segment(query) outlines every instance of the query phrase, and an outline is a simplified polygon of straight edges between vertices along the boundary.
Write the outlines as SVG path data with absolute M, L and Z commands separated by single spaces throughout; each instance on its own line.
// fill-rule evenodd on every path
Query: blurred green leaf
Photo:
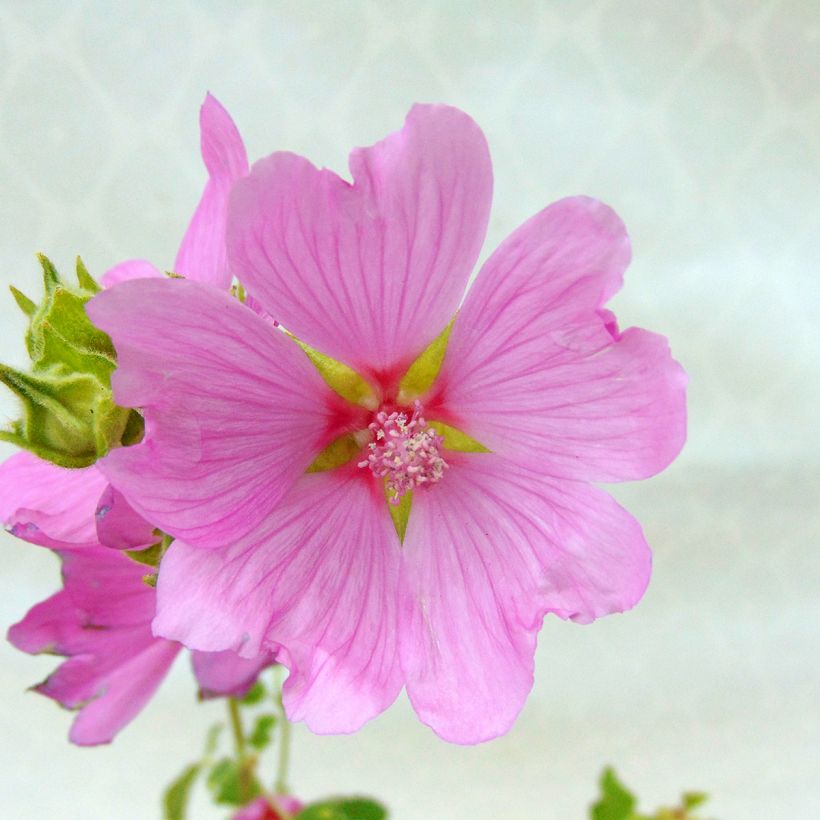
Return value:
M 297 820 L 385 820 L 388 815 L 387 810 L 380 804 L 368 798 L 338 798 L 311 804 L 303 809 L 297 816 Z
M 248 738 L 249 744 L 260 751 L 268 746 L 271 741 L 273 729 L 276 723 L 276 716 L 271 714 L 263 714 L 258 717 Z
M 166 790 L 163 796 L 163 814 L 164 820 L 185 820 L 186 810 L 191 789 L 201 769 L 201 764 L 197 763 L 188 766 Z
M 207 783 L 215 801 L 220 804 L 235 806 L 241 806 L 262 793 L 261 785 L 251 772 L 240 767 L 234 759 L 224 758 L 217 762 L 208 774 Z M 246 778 L 243 785 L 242 778 Z
M 215 723 L 210 727 L 206 736 L 206 740 L 204 750 L 204 758 L 207 759 L 213 755 L 217 747 L 219 737 L 223 727 L 223 723 Z
M 636 799 L 619 780 L 612 768 L 608 767 L 603 772 L 599 781 L 601 792 L 601 797 L 591 808 L 591 820 L 631 820 L 636 804 Z
M 687 792 L 682 795 L 682 804 L 684 809 L 688 811 L 701 805 L 708 800 L 708 794 L 701 792 Z
M 264 685 L 261 680 L 257 680 L 248 692 L 239 702 L 241 705 L 245 706 L 254 705 L 262 701 L 266 696 L 266 691 Z

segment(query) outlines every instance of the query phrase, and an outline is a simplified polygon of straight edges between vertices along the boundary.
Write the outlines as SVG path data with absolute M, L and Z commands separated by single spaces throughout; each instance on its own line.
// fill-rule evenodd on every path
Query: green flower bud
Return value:
M 51 262 L 41 254 L 45 294 L 39 306 L 13 287 L 12 293 L 18 305 L 30 320 L 25 339 L 32 369 L 27 374 L 0 364 L 0 380 L 21 398 L 23 418 L 13 423 L 10 430 L 0 432 L 0 438 L 30 451 L 42 458 L 64 467 L 87 467 L 127 438 L 130 442 L 139 438 L 142 420 L 134 411 L 118 407 L 113 401 L 109 379 L 116 366 L 116 355 L 110 338 L 91 323 L 85 312 L 85 305 L 101 288 L 77 259 L 77 287 L 63 282 Z

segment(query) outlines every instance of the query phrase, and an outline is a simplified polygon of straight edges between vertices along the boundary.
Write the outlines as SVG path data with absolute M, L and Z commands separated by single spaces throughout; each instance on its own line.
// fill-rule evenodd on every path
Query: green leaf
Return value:
M 243 698 L 239 701 L 241 705 L 246 706 L 254 705 L 262 701 L 266 696 L 266 690 L 264 685 L 261 680 L 257 680 Z
M 276 723 L 276 716 L 271 714 L 263 714 L 258 717 L 248 738 L 249 744 L 260 751 L 268 746 L 271 741 L 273 729 Z
M 687 792 L 682 795 L 682 806 L 687 811 L 698 807 L 708 801 L 708 794 L 701 792 Z
M 384 820 L 389 816 L 385 807 L 369 798 L 340 798 L 313 803 L 307 806 L 298 814 L 296 820 Z
M 170 785 L 166 790 L 163 797 L 163 820 L 185 820 L 187 806 L 191 790 L 201 769 L 201 764 L 190 764 Z
M 366 380 L 350 367 L 329 357 L 297 339 L 291 334 L 287 334 L 300 346 L 324 380 L 332 390 L 350 402 L 372 408 L 376 406 L 376 397 L 371 387 Z
M 428 425 L 434 429 L 442 436 L 444 449 L 461 452 L 484 453 L 492 452 L 487 447 L 456 428 L 439 421 L 434 420 L 428 422 Z
M 241 768 L 234 759 L 224 758 L 215 764 L 208 775 L 207 784 L 212 793 L 214 800 L 219 804 L 235 806 L 240 806 L 259 796 L 262 792 L 261 785 L 250 770 Z
M 388 509 L 400 542 L 403 543 L 412 507 L 412 491 L 405 493 L 400 499 L 398 504 L 392 504 L 387 490 L 385 487 L 385 495 Z
M 630 820 L 636 805 L 636 798 L 623 785 L 618 779 L 613 769 L 608 767 L 603 772 L 600 779 L 601 798 L 591 807 L 591 820 Z
M 401 380 L 399 387 L 399 404 L 408 404 L 413 400 L 426 393 L 432 386 L 440 371 L 446 352 L 450 334 L 455 318 L 453 318 L 435 340 L 430 344 L 410 366 Z
M 362 448 L 351 433 L 336 439 L 321 451 L 307 469 L 308 473 L 327 471 L 343 465 L 349 462 L 361 452 Z

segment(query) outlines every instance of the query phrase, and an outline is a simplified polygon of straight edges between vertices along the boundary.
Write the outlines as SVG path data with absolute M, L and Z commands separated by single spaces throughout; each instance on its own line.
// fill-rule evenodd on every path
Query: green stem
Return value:
M 231 697 L 227 699 L 231 729 L 233 734 L 239 772 L 239 797 L 243 806 L 250 798 L 250 791 L 252 762 L 247 758 L 246 747 L 246 741 L 238 701 Z
M 277 768 L 274 789 L 275 794 L 289 794 L 289 789 L 287 781 L 290 759 L 291 725 L 286 716 L 283 704 L 280 682 L 279 668 L 275 667 L 276 671 L 278 692 L 275 697 L 279 713 L 279 736 Z

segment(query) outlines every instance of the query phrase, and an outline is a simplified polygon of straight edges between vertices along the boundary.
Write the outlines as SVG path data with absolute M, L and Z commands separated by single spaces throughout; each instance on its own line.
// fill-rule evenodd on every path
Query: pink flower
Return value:
M 303 808 L 301 802 L 290 796 L 284 795 L 279 795 L 274 798 L 275 806 L 265 797 L 260 797 L 242 808 L 233 815 L 232 820 L 282 820 L 286 817 L 293 817 Z
M 357 405 L 333 392 L 296 344 L 227 295 L 188 281 L 131 281 L 100 295 L 87 307 L 93 321 L 113 336 L 120 364 L 113 381 L 118 403 L 144 409 L 147 435 L 139 445 L 112 451 L 99 466 L 139 513 L 178 538 L 161 563 L 155 631 L 203 651 L 232 649 L 249 658 L 274 645 L 291 671 L 283 692 L 288 715 L 321 733 L 353 731 L 391 704 L 404 685 L 419 717 L 445 739 L 469 744 L 508 731 L 532 686 L 535 637 L 546 612 L 584 623 L 632 607 L 645 592 L 651 556 L 637 521 L 592 483 L 646 478 L 664 468 L 679 452 L 685 437 L 685 376 L 660 336 L 635 328 L 620 332 L 604 304 L 620 287 L 631 252 L 623 224 L 607 206 L 582 196 L 562 200 L 541 211 L 512 234 L 485 263 L 459 311 L 459 303 L 485 236 L 493 180 L 486 140 L 471 118 L 447 106 L 415 106 L 401 131 L 350 156 L 351 184 L 293 154 L 274 153 L 233 186 L 228 214 L 228 257 L 232 270 L 272 316 L 303 342 L 358 371 L 371 389 Z M 414 393 L 401 387 L 404 373 L 458 311 L 435 383 Z M 304 472 L 329 443 L 350 433 L 361 448 L 347 464 L 324 472 Z M 399 494 L 415 487 L 403 544 L 385 499 L 385 480 Z M 456 428 L 491 452 L 461 452 L 437 422 Z
M 18 454 L 0 466 L 0 516 L 13 535 L 57 551 L 62 560 L 64 589 L 36 606 L 8 632 L 10 641 L 18 648 L 31 653 L 50 652 L 70 658 L 36 690 L 79 712 L 69 737 L 80 746 L 107 742 L 140 712 L 163 679 L 181 648 L 178 643 L 153 636 L 150 625 L 156 610 L 156 592 L 141 580 L 150 569 L 110 549 L 143 549 L 155 541 L 154 526 L 136 513 L 95 467 L 82 470 L 62 470 L 26 454 Z M 208 94 L 200 112 L 203 157 L 210 176 L 181 246 L 174 267 L 194 280 L 228 289 L 230 278 L 225 259 L 225 224 L 229 186 L 248 171 L 244 145 L 228 113 Z M 272 657 L 268 652 L 247 660 L 231 652 L 193 653 L 192 661 L 202 697 L 245 694 Z M 159 270 L 145 260 L 131 260 L 113 267 L 103 278 L 106 284 L 142 277 L 163 277 Z
M 32 608 L 23 620 L 10 628 L 8 638 L 15 647 L 33 654 L 47 652 L 69 658 L 36 690 L 79 712 L 68 737 L 81 746 L 108 742 L 144 708 L 164 678 L 181 648 L 178 643 L 154 636 L 150 626 L 156 610 L 156 591 L 142 580 L 150 568 L 128 558 L 124 553 L 102 546 L 97 539 L 94 517 L 100 495 L 106 490 L 106 480 L 95 467 L 71 471 L 44 462 L 27 453 L 19 453 L 0 465 L 0 517 L 13 535 L 56 551 L 62 561 L 64 589 Z M 192 653 L 193 667 L 203 696 L 244 695 L 273 657 L 267 653 L 249 660 L 232 653 Z

